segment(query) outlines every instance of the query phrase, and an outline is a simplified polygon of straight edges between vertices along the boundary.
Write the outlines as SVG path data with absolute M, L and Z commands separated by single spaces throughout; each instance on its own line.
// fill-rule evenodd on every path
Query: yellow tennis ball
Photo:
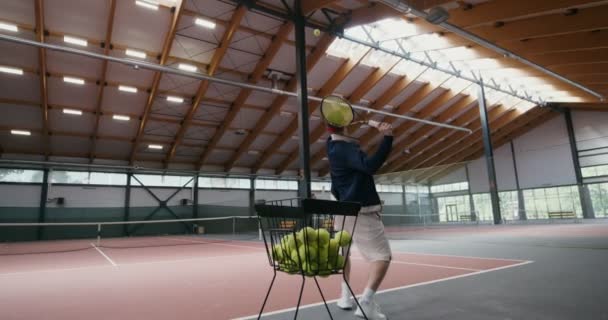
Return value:
M 313 32 L 314 36 L 319 37 L 321 35 L 321 31 L 319 29 L 315 29 Z

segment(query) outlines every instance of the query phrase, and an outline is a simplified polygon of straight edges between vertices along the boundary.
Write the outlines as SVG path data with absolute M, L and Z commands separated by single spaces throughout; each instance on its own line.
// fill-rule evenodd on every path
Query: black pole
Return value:
M 510 141 L 510 145 L 513 164 L 517 192 L 518 200 L 518 216 L 520 220 L 527 220 L 527 214 L 525 208 L 525 200 L 523 195 L 523 191 L 520 186 L 518 170 L 515 151 L 513 141 Z
M 299 113 L 298 119 L 299 123 L 298 132 L 300 138 L 299 143 L 299 158 L 300 178 L 298 192 L 300 198 L 311 198 L 311 192 L 310 154 L 309 127 L 309 116 L 307 90 L 306 44 L 305 27 L 306 19 L 302 12 L 301 8 L 302 0 L 295 0 L 295 39 L 296 61 L 296 76 L 298 81 L 297 86 Z
M 583 177 L 578 154 L 578 150 L 572 118 L 570 109 L 566 109 L 564 112 L 567 129 L 569 138 L 571 153 L 575 171 L 577 186 L 579 191 L 579 195 L 584 219 L 590 219 L 594 218 L 594 213 L 593 208 L 591 202 L 589 191 L 586 185 L 583 184 Z
M 192 215 L 195 219 L 199 217 L 198 209 L 199 205 L 199 177 L 198 173 L 195 177 L 193 195 L 193 202 L 192 207 L 193 205 L 192 211 L 193 209 Z
M 249 191 L 249 212 L 250 216 L 254 216 L 256 214 L 255 209 L 255 178 L 251 178 L 250 181 L 251 181 L 251 185 Z
M 498 194 L 496 174 L 493 153 L 493 149 L 491 137 L 491 133 L 488 116 L 485 96 L 485 92 L 483 84 L 483 80 L 479 79 L 481 84 L 478 89 L 478 101 L 481 124 L 483 137 L 484 149 L 488 173 L 490 194 L 493 214 L 494 224 L 502 224 L 502 219 L 500 209 L 499 194 Z
M 134 175 L 130 172 L 128 173 L 127 174 L 127 182 L 125 190 L 125 194 L 124 213 L 124 219 L 123 219 L 125 222 L 130 220 L 130 214 L 131 192 L 131 187 L 132 175 Z M 129 236 L 129 226 L 125 224 L 123 227 L 123 231 L 125 235 Z
M 46 220 L 46 207 L 48 198 L 49 174 L 49 169 L 44 169 L 43 174 L 43 179 L 41 187 L 41 191 L 39 207 L 38 223 L 44 223 Z M 37 235 L 38 241 L 42 239 L 44 232 L 44 227 L 37 227 Z
M 465 164 L 465 172 L 468 185 L 468 192 L 470 207 L 470 217 L 471 221 L 477 221 L 477 213 L 476 215 L 474 200 L 473 195 L 471 189 L 471 185 L 469 173 L 468 164 Z

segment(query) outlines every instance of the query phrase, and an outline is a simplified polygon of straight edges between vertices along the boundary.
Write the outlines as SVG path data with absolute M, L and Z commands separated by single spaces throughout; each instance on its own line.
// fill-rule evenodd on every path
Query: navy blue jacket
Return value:
M 327 141 L 327 152 L 330 165 L 330 171 L 332 182 L 332 193 L 337 200 L 342 201 L 347 201 L 358 202 L 363 206 L 370 206 L 382 204 L 377 192 L 373 176 L 381 167 L 390 153 L 392 146 L 393 136 L 385 136 L 375 154 L 368 156 L 362 151 L 357 143 L 338 140 L 336 141 L 332 140 L 330 135 Z

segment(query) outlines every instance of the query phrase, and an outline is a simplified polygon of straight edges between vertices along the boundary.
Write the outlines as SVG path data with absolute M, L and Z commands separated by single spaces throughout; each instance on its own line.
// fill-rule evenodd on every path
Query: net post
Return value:
M 231 217 L 233 218 L 233 222 L 232 229 L 233 238 L 236 237 L 236 220 L 237 220 L 236 216 Z
M 97 224 L 97 246 L 101 245 L 100 244 L 101 236 L 101 224 Z

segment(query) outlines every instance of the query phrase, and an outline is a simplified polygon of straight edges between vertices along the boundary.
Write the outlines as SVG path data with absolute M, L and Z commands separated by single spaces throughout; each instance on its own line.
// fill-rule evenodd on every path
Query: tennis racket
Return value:
M 378 121 L 370 120 L 366 120 L 354 121 L 358 116 L 349 101 L 339 96 L 333 95 L 329 95 L 322 99 L 320 111 L 323 117 L 328 124 L 334 127 L 340 128 L 344 128 L 351 125 L 360 124 L 367 124 L 376 128 L 380 123 Z

